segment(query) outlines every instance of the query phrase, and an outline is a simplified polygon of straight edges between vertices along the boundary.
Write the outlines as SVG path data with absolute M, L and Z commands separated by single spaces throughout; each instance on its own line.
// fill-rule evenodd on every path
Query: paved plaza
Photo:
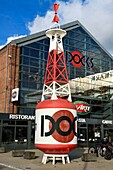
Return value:
M 67 163 L 63 165 L 61 161 L 56 161 L 55 166 L 54 164 L 53 166 L 51 161 L 47 162 L 47 164 L 42 164 L 42 161 L 43 153 L 37 149 L 31 151 L 35 152 L 36 158 L 34 159 L 25 159 L 22 157 L 14 157 L 12 156 L 12 152 L 1 153 L 0 156 L 0 170 L 112 170 L 113 168 L 113 159 L 111 160 L 106 160 L 102 157 L 98 157 L 96 162 L 85 162 L 81 160 L 81 157 L 84 152 L 87 152 L 87 150 L 83 148 L 76 148 L 76 149 L 69 153 L 69 155 L 71 163 Z

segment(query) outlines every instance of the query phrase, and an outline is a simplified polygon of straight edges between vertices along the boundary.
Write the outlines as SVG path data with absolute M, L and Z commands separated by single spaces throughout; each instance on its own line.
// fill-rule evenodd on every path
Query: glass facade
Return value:
M 111 57 L 97 43 L 82 27 L 78 27 L 67 31 L 67 35 L 63 39 L 64 52 L 66 58 L 69 80 L 77 78 L 82 78 L 99 73 L 105 72 L 113 69 L 113 61 Z M 19 73 L 20 103 L 18 107 L 18 114 L 34 114 L 37 101 L 41 99 L 41 95 L 43 86 L 44 76 L 47 61 L 49 46 L 49 41 L 48 37 L 43 39 L 26 45 L 20 47 L 20 56 Z M 104 93 L 108 95 L 101 95 L 102 97 L 97 98 L 96 95 L 98 92 L 99 87 L 95 85 L 95 90 L 86 90 L 80 89 L 78 93 L 78 87 L 76 85 L 71 88 L 73 101 L 80 100 L 85 101 L 90 104 L 91 108 L 90 114 L 83 116 L 83 118 L 100 119 L 104 119 L 106 116 L 106 119 L 113 119 L 112 110 L 112 97 L 110 100 L 110 95 L 112 91 L 111 87 L 104 89 L 100 89 L 99 95 Z M 74 51 L 79 51 L 82 55 L 83 59 L 82 60 L 82 64 L 79 68 L 75 67 L 72 63 L 72 59 L 79 62 L 79 58 L 70 58 L 70 54 Z M 88 81 L 87 83 L 90 88 L 91 82 Z M 37 92 L 37 95 L 33 95 L 33 94 Z M 85 127 L 86 129 L 86 124 Z
M 47 59 L 49 46 L 48 47 L 49 41 L 46 39 L 45 39 L 43 40 L 29 44 L 25 46 L 21 47 L 20 58 L 19 74 L 20 80 L 19 78 L 20 90 L 20 100 L 19 113 L 28 114 L 34 114 L 34 109 L 36 105 L 36 101 L 40 99 L 40 94 L 39 97 L 34 97 L 28 96 L 34 92 L 41 90 L 42 90 L 44 78 L 44 74 L 46 66 Z

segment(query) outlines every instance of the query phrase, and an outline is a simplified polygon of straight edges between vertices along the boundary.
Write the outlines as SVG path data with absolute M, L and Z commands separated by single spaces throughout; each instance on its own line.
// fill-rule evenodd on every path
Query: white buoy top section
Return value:
M 56 49 L 57 50 L 64 51 L 63 48 L 62 38 L 66 35 L 66 31 L 59 28 L 55 28 L 51 29 L 50 28 L 47 32 L 46 30 L 46 36 L 50 38 L 50 43 L 49 52 Z

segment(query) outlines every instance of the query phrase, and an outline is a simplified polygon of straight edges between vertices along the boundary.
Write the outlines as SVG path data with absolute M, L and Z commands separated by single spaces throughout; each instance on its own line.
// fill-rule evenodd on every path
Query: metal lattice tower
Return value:
M 61 29 L 60 28 L 58 25 L 57 27 L 49 29 L 46 33 L 46 36 L 49 37 L 50 41 L 50 45 L 49 50 L 47 63 L 45 75 L 44 82 L 42 97 L 42 100 L 46 99 L 43 97 L 46 96 L 50 96 L 52 100 L 53 99 L 57 99 L 58 96 L 62 97 L 64 96 L 68 96 L 68 100 L 71 101 L 71 97 L 70 86 L 69 84 L 67 70 L 66 66 L 66 62 L 64 54 L 62 39 L 66 34 L 66 31 Z M 58 23 L 59 19 L 57 15 L 57 11 L 59 6 L 59 4 L 54 4 L 53 8 L 55 12 L 55 15 L 52 22 Z

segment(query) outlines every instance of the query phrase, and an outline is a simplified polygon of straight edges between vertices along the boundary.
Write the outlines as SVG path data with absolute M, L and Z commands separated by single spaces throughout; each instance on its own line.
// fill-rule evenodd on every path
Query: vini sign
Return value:
M 90 107 L 88 103 L 86 102 L 81 101 L 77 101 L 73 103 L 75 104 L 77 110 L 77 114 L 84 115 L 89 113 L 90 109 Z

